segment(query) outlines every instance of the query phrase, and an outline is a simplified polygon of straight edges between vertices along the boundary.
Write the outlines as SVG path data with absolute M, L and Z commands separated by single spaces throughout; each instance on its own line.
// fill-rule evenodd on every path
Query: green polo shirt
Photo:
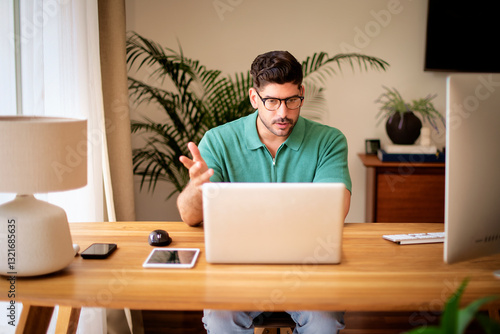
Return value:
M 211 178 L 211 182 L 342 182 L 351 192 L 351 181 L 348 168 L 347 157 L 347 141 L 344 135 L 337 129 L 300 117 L 288 139 L 280 146 L 274 159 L 258 136 L 256 123 L 258 111 L 250 115 L 214 128 L 206 132 L 199 145 L 199 149 L 209 168 L 214 169 L 214 174 Z

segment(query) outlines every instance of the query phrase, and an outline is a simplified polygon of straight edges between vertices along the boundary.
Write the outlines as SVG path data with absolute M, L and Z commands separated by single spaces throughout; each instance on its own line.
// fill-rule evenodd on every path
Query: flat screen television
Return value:
M 429 0 L 428 7 L 424 71 L 474 72 L 481 72 L 496 73 L 500 72 L 500 2 L 491 0 Z
M 500 252 L 500 94 L 500 74 L 461 73 L 449 75 L 447 81 L 446 168 L 445 185 L 445 231 L 444 258 L 447 264 L 489 255 Z

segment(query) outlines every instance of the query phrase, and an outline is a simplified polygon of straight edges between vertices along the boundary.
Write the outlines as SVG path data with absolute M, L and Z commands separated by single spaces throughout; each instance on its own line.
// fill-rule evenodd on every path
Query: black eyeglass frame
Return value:
M 304 96 L 296 95 L 283 99 L 272 97 L 266 98 L 262 98 L 258 92 L 256 88 L 255 91 L 261 100 L 264 105 L 265 108 L 270 111 L 274 111 L 279 109 L 281 105 L 282 101 L 284 101 L 287 108 L 293 110 L 299 109 L 302 104 L 303 100 L 304 100 Z M 299 98 L 301 102 L 297 108 L 289 108 L 287 104 L 287 101 L 294 98 Z M 266 107 L 266 101 L 268 100 L 277 100 L 280 102 L 276 109 L 272 109 L 272 110 Z

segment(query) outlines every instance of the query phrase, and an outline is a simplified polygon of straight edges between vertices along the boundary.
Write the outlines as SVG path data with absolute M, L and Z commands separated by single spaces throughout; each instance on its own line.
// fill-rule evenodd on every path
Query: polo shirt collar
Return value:
M 256 149 L 264 146 L 259 137 L 256 124 L 258 114 L 258 110 L 252 114 L 246 117 L 244 126 L 245 130 L 247 147 L 250 149 Z M 292 132 L 285 142 L 284 144 L 290 148 L 296 151 L 299 149 L 303 141 L 305 134 L 305 120 L 300 115 L 297 121 Z
M 290 135 L 287 139 L 284 144 L 288 146 L 290 148 L 296 151 L 299 150 L 300 147 L 304 139 L 305 133 L 305 121 L 303 117 L 299 116 L 299 117 Z

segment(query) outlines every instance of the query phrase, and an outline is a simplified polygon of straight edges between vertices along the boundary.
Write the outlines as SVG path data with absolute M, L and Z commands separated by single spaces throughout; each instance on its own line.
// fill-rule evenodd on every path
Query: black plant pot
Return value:
M 422 126 L 422 122 L 413 112 L 409 111 L 403 113 L 403 117 L 401 120 L 401 113 L 396 113 L 389 118 L 386 123 L 386 131 L 389 137 L 394 144 L 405 145 L 413 145 L 420 135 L 420 131 Z

